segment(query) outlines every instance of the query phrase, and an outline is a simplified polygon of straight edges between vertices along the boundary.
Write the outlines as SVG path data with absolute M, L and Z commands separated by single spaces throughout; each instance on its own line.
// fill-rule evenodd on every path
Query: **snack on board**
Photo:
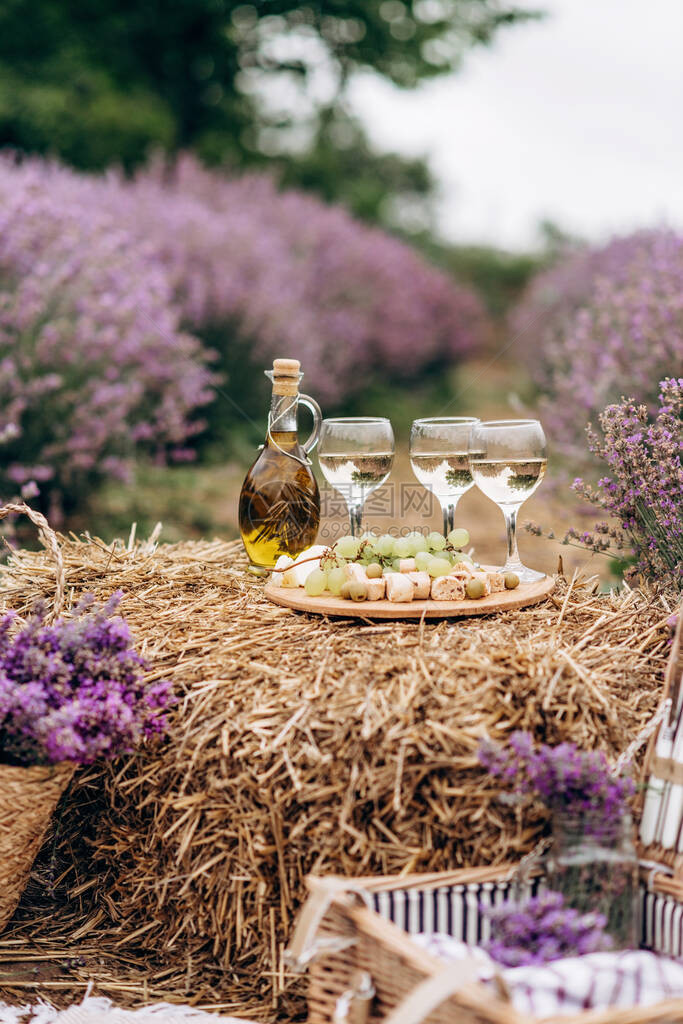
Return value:
M 465 587 L 461 578 L 451 575 L 435 578 L 431 587 L 431 596 L 433 600 L 449 600 L 456 601 L 465 599 Z
M 459 528 L 450 532 L 447 537 L 435 532 L 425 535 L 415 531 L 399 538 L 388 535 L 378 536 L 368 533 L 359 538 L 343 536 L 331 547 L 313 546 L 293 560 L 287 556 L 280 557 L 271 577 L 276 585 L 287 587 L 303 586 L 310 597 L 318 597 L 327 594 L 354 601 L 380 601 L 385 599 L 393 603 L 430 600 L 443 601 L 479 600 L 489 595 L 514 589 L 520 584 L 516 574 L 483 569 L 461 550 L 469 544 L 469 535 L 465 529 Z
M 430 597 L 432 581 L 427 571 L 415 571 L 408 573 L 409 578 L 413 584 L 415 589 L 414 596 L 416 600 L 424 600 Z
M 401 603 L 414 600 L 415 591 L 415 587 L 408 575 L 397 572 L 392 572 L 386 578 L 386 589 L 387 599 L 392 602 Z

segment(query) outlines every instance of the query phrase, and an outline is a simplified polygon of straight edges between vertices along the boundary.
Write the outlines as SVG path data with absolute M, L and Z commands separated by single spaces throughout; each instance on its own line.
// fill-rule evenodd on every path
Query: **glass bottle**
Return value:
M 550 888 L 563 893 L 566 903 L 582 913 L 600 913 L 606 917 L 605 931 L 611 936 L 614 948 L 637 948 L 639 932 L 638 923 L 638 862 L 635 848 L 631 815 L 627 812 L 617 819 L 606 822 L 589 813 L 580 815 L 557 812 L 553 815 L 552 844 L 548 857 L 548 884 Z
M 273 371 L 264 371 L 273 384 L 266 440 L 244 480 L 239 501 L 239 522 L 241 535 L 250 563 L 250 571 L 264 576 L 275 564 L 280 555 L 287 554 L 294 557 L 315 542 L 320 520 L 320 499 L 318 487 L 308 457 L 318 440 L 322 415 L 318 404 L 310 397 L 299 393 L 299 384 L 303 376 L 298 360 L 274 359 Z M 297 416 L 299 404 L 305 405 L 313 413 L 314 425 L 312 433 L 303 445 L 299 444 L 297 433 Z

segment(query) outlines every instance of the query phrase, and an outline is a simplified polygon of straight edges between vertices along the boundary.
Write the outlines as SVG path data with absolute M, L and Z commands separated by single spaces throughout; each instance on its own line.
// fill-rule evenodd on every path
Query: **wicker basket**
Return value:
M 287 957 L 294 970 L 309 969 L 308 1024 L 419 1024 L 531 1024 L 513 1008 L 502 989 L 497 996 L 476 982 L 475 966 L 470 962 L 445 964 L 411 941 L 410 934 L 439 931 L 474 946 L 488 939 L 489 923 L 481 908 L 504 902 L 515 885 L 515 895 L 533 894 L 543 882 L 540 873 L 520 881 L 516 865 L 468 869 L 435 874 L 358 879 L 308 878 L 310 896 L 301 913 Z M 683 876 L 678 873 L 680 857 L 662 857 L 660 847 L 641 848 L 640 918 L 642 947 L 673 957 L 683 957 Z M 593 1011 L 557 1018 L 567 1024 L 645 1024 L 649 1022 L 683 1024 L 683 998 L 645 1007 Z M 681 645 L 683 622 L 679 621 L 667 672 L 665 698 L 678 692 L 683 676 Z M 649 771 L 653 759 L 654 737 L 645 762 Z
M 51 766 L 17 767 L 0 764 L 0 929 L 4 928 L 12 916 L 28 881 L 32 865 L 41 846 L 53 813 L 74 772 L 74 766 L 68 763 Z
M 0 763 L 0 930 L 6 925 L 14 912 L 28 880 L 33 862 L 40 848 L 53 813 L 75 770 L 70 763 L 46 766 L 16 767 Z M 64 573 L 61 553 L 56 536 L 43 516 L 22 503 L 0 507 L 0 520 L 11 514 L 26 514 L 38 528 L 41 540 L 52 554 L 55 562 L 56 587 L 51 616 L 56 616 L 61 609 L 64 595 Z

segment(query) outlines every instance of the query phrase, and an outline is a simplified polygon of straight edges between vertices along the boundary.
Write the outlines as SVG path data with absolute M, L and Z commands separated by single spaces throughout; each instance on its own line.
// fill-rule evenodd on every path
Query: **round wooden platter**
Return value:
M 389 620 L 427 618 L 447 618 L 486 615 L 520 608 L 543 601 L 555 588 L 555 580 L 547 576 L 537 582 L 518 585 L 516 589 L 493 594 L 478 600 L 445 601 L 423 600 L 401 603 L 391 602 L 387 600 L 354 602 L 330 595 L 310 597 L 303 587 L 289 588 L 273 585 L 270 581 L 264 588 L 265 595 L 271 602 L 294 610 L 335 617 L 352 617 Z

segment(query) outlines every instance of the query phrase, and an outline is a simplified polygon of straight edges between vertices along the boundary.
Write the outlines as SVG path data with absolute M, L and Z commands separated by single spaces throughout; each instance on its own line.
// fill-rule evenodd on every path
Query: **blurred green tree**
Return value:
M 0 143 L 29 151 L 54 154 L 82 169 L 100 169 L 116 161 L 131 170 L 156 147 L 170 154 L 191 147 L 208 162 L 242 166 L 276 158 L 288 182 L 315 189 L 329 199 L 341 200 L 366 219 L 408 221 L 424 228 L 433 183 L 425 161 L 375 152 L 345 104 L 345 91 L 353 73 L 368 69 L 407 89 L 458 67 L 467 48 L 489 42 L 498 28 L 538 15 L 507 0 L 259 0 L 245 3 L 232 0 L 88 0 L 4 0 L 0 6 Z

